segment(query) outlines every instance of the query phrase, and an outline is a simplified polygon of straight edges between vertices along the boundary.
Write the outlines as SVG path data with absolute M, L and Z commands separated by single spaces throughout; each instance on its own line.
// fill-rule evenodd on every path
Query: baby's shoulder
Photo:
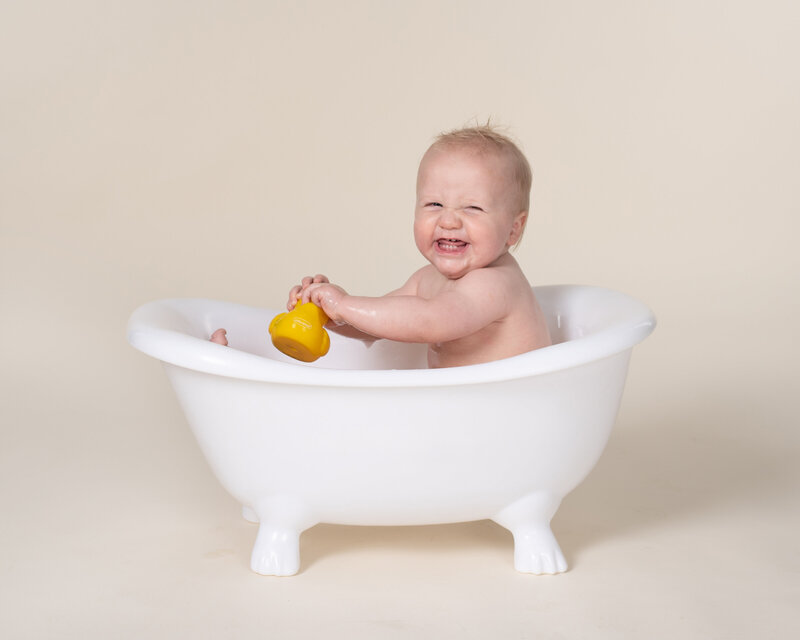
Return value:
M 530 290 L 530 286 L 524 274 L 516 262 L 512 257 L 512 261 L 498 265 L 494 265 L 471 271 L 461 278 L 458 282 L 458 288 L 466 295 L 487 300 L 492 299 L 516 300 Z
M 508 260 L 503 260 L 482 268 L 472 270 L 461 279 L 464 284 L 472 286 L 517 287 L 521 283 L 526 281 L 524 274 L 516 261 L 510 255 Z
M 423 291 L 426 287 L 426 283 L 430 282 L 433 274 L 430 273 L 431 265 L 426 265 L 414 272 L 404 284 L 403 286 L 396 290 L 386 294 L 390 296 L 405 295 L 419 295 L 421 288 Z

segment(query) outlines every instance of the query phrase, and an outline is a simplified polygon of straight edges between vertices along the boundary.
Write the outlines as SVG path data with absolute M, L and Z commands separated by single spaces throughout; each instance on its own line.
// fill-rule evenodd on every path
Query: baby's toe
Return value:
M 222 328 L 218 329 L 211 335 L 210 340 L 211 342 L 225 346 L 227 346 L 228 342 L 226 338 L 226 330 Z

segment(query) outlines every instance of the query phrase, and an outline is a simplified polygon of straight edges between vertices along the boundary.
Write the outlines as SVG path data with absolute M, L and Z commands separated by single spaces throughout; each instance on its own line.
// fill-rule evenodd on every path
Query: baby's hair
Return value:
M 532 173 L 530 165 L 527 159 L 515 142 L 507 135 L 499 131 L 497 127 L 488 122 L 486 124 L 459 128 L 454 130 L 443 133 L 436 137 L 432 146 L 462 146 L 497 152 L 511 160 L 514 180 L 519 187 L 520 197 L 520 211 L 529 211 L 532 182 Z

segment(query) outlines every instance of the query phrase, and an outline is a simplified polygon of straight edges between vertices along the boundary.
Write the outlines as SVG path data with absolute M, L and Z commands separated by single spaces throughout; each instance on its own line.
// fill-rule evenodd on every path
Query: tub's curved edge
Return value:
M 600 293 L 609 292 L 624 298 L 632 310 L 625 322 L 597 333 L 494 362 L 446 369 L 362 370 L 328 369 L 299 364 L 280 362 L 220 345 L 174 330 L 153 326 L 152 321 L 166 306 L 183 305 L 224 304 L 217 301 L 198 299 L 165 299 L 144 304 L 133 313 L 127 327 L 128 342 L 135 348 L 159 360 L 181 367 L 221 376 L 282 384 L 345 387 L 433 387 L 488 383 L 541 375 L 567 369 L 615 355 L 631 348 L 646 338 L 655 329 L 656 321 L 651 310 L 644 304 L 624 294 L 601 288 L 580 286 Z M 563 289 L 578 285 L 551 285 L 535 288 L 539 291 Z M 232 306 L 245 306 L 232 303 L 223 303 Z

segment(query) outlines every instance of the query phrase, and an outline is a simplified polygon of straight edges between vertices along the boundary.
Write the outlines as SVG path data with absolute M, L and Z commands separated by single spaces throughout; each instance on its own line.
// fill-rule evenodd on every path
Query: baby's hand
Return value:
M 302 279 L 301 284 L 295 286 L 290 290 L 287 305 L 287 310 L 291 311 L 296 305 L 299 300 L 304 297 L 303 295 L 309 285 L 317 283 L 328 283 L 329 279 L 324 275 L 318 274 L 312 277 L 308 275 Z M 308 301 L 306 297 L 304 302 Z
M 344 324 L 338 312 L 338 305 L 343 298 L 348 295 L 346 291 L 339 286 L 323 282 L 309 284 L 302 293 L 302 302 L 312 302 L 322 309 L 334 324 Z

